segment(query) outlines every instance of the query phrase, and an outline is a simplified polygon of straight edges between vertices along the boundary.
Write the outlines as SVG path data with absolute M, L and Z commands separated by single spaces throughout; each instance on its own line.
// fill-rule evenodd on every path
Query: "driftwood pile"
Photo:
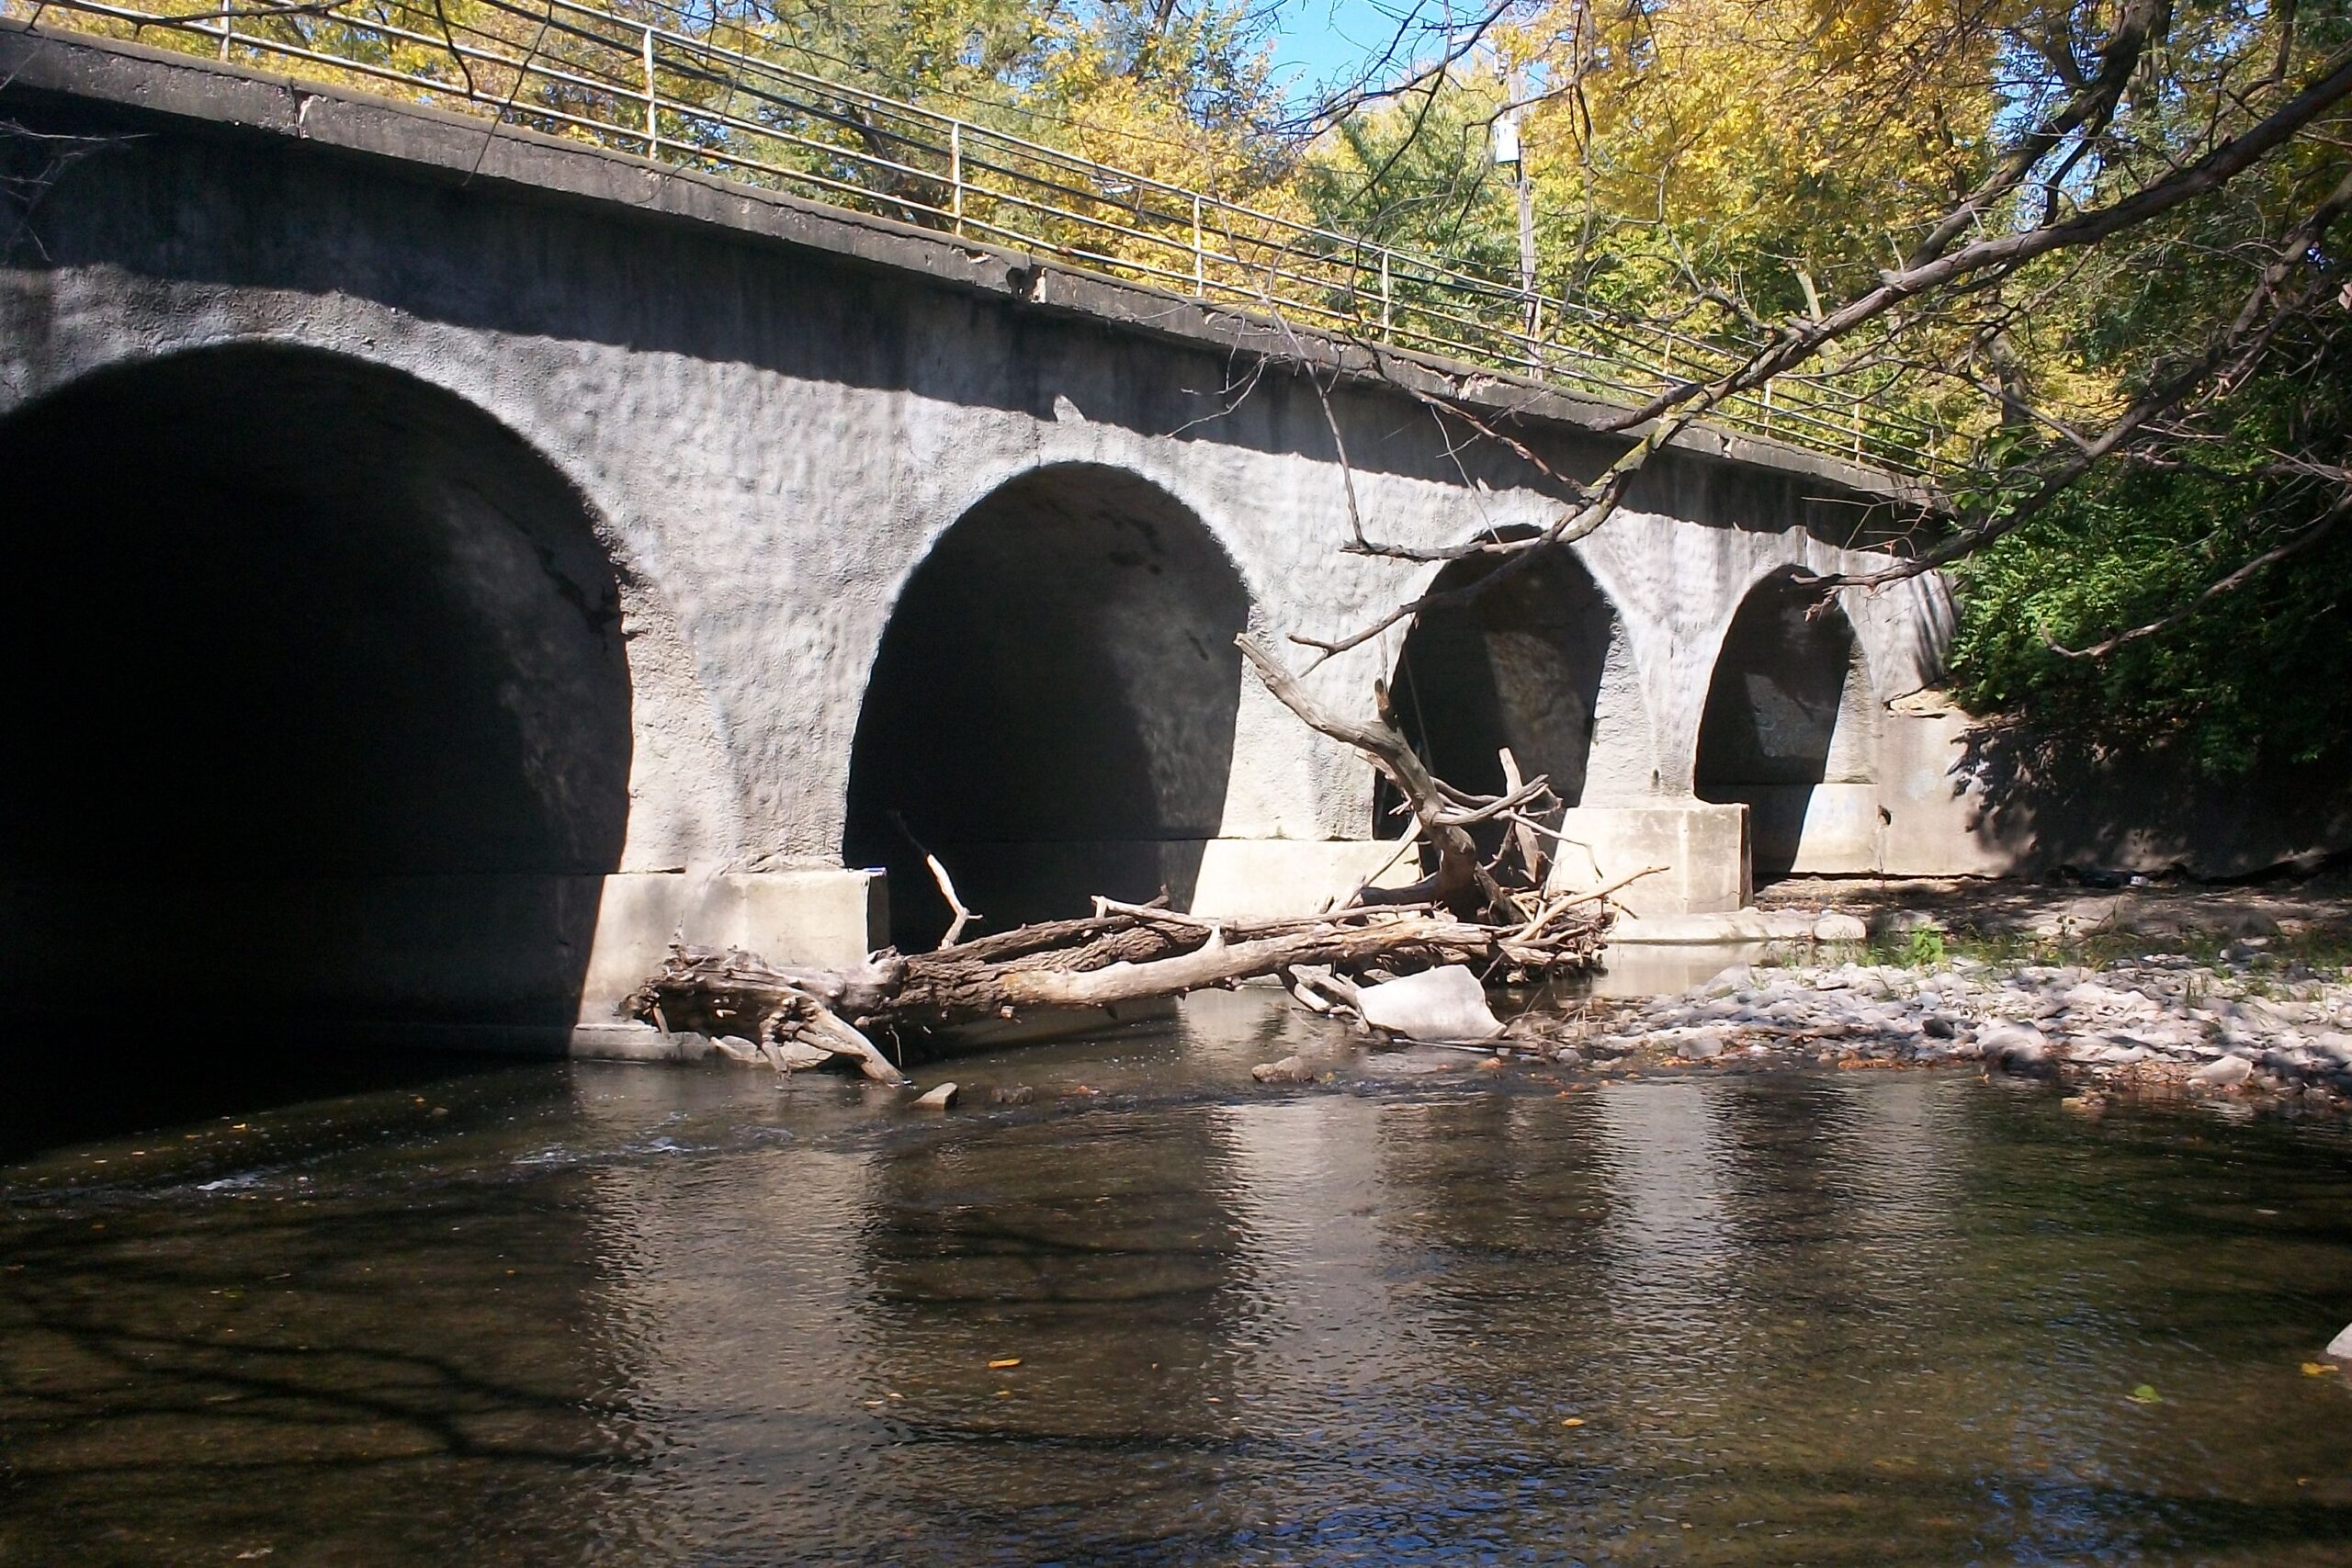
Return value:
M 1454 964 L 1498 983 L 1531 981 L 1590 963 L 1608 928 L 1604 901 L 1555 899 L 1529 921 L 1511 927 L 1465 920 L 1426 907 L 1361 907 L 1309 919 L 1238 924 L 1204 920 L 1156 907 L 1098 902 L 1094 917 L 1023 927 L 930 953 L 879 953 L 854 969 L 817 970 L 775 966 L 741 951 L 682 947 L 630 999 L 630 1013 L 664 1029 L 708 1034 L 729 1055 L 787 1071 L 844 1058 L 878 1081 L 901 1082 L 904 1075 L 876 1041 L 930 1035 L 984 1021 L 1067 1013 L 1082 1020 L 1090 1010 L 1277 976 L 1306 1005 L 1321 1011 L 1349 998 L 1351 986 Z
M 1511 786 L 1500 796 L 1472 795 L 1436 778 L 1386 716 L 1368 723 L 1341 718 L 1317 705 L 1288 670 L 1246 636 L 1238 644 L 1268 690 L 1310 727 L 1359 750 L 1397 786 L 1430 874 L 1407 889 L 1360 888 L 1340 910 L 1288 920 L 1230 922 L 1097 897 L 1091 917 L 1024 926 L 958 943 L 967 918 L 944 867 L 932 865 L 958 919 L 941 949 L 928 953 L 877 953 L 853 968 L 822 970 L 772 965 L 752 953 L 682 946 L 630 998 L 628 1012 L 666 1031 L 707 1034 L 729 1055 L 788 1070 L 846 1059 L 880 1082 L 903 1082 L 900 1069 L 877 1044 L 989 1021 L 1069 1015 L 1077 1023 L 1109 1007 L 1268 977 L 1280 979 L 1305 1007 L 1364 1012 L 1362 988 L 1436 968 L 1462 966 L 1464 984 L 1525 983 L 1592 964 L 1611 924 L 1610 889 L 1562 896 L 1544 894 L 1544 840 L 1559 835 L 1544 818 L 1559 807 L 1542 776 L 1521 783 L 1509 753 L 1501 759 Z M 1505 830 L 1500 850 L 1484 859 L 1470 829 L 1484 823 Z

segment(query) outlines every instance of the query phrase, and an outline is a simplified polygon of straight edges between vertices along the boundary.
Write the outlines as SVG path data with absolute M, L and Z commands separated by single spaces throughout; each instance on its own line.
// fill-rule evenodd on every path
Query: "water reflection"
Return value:
M 591 1067 L 529 1069 L 315 1105 L 12 1168 L 0 1198 L 0 1561 L 215 1562 L 268 1546 L 274 1562 L 1946 1562 L 1988 1560 L 2335 1563 L 2352 1527 L 2346 1391 L 2299 1366 L 2352 1311 L 2352 1150 L 2340 1132 L 2117 1113 L 2096 1124 L 1961 1075 L 1679 1076 L 1600 1087 L 1433 1055 L 1362 1063 L 1337 1032 L 1249 995 L 1202 998 L 1178 1024 L 956 1065 L 975 1110 L 937 1118 L 831 1078 Z M 1329 1086 L 1272 1092 L 1250 1084 L 1249 1064 L 1296 1050 L 1332 1066 Z M 1034 1099 L 991 1107 L 989 1089 L 1019 1082 Z
M 75 1162 L 19 1168 L 5 1209 L 5 1273 L 0 1281 L 0 1559 L 15 1562 L 209 1562 L 303 1543 L 309 1560 L 334 1562 L 452 1551 L 462 1556 L 528 1540 L 559 1555 L 588 1555 L 598 1541 L 600 1472 L 634 1448 L 603 1355 L 595 1261 L 582 1246 L 583 1193 L 575 1180 L 548 1180 L 523 1205 L 501 1190 L 446 1179 L 447 1130 L 428 1140 L 411 1134 L 451 1124 L 404 1093 L 378 1106 L 367 1137 L 334 1115 L 313 1127 L 232 1124 L 111 1146 Z M 561 1105 L 543 1074 L 519 1096 L 526 1115 Z M 503 1099 L 491 1089 L 468 1122 Z

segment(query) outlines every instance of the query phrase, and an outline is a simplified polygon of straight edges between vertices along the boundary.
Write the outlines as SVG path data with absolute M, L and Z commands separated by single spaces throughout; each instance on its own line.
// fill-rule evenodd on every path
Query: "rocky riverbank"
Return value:
M 2093 1110 L 2107 1092 L 2296 1100 L 2313 1107 L 2352 1108 L 2352 965 L 2322 969 L 2275 964 L 2254 943 L 2235 943 L 2212 963 L 2161 953 L 2095 965 L 1962 959 L 1927 969 L 1863 963 L 1730 969 L 1685 995 L 1619 1003 L 1595 1001 L 1560 1024 L 1552 1053 L 1563 1065 L 1665 1069 L 1700 1066 L 1805 1064 L 1851 1068 L 1967 1063 L 2012 1073 L 2053 1077 L 2082 1086 L 2079 1107 Z

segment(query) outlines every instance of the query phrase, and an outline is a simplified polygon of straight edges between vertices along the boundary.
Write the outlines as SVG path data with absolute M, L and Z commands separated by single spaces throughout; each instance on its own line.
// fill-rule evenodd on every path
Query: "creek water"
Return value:
M 2337 1126 L 2120 1108 L 2095 1121 L 2060 1110 L 2058 1093 L 1942 1072 L 1713 1072 L 1600 1083 L 1432 1051 L 1339 1057 L 1329 1084 L 1268 1090 L 1247 1067 L 1294 1050 L 1342 1051 L 1323 1024 L 1247 991 L 1119 1034 L 953 1063 L 967 1105 L 942 1117 L 834 1077 L 574 1064 L 449 1070 L 22 1156 L 0 1170 L 0 1563 L 2342 1563 L 2352 1560 L 2352 1389 L 2304 1367 L 2352 1314 L 2352 1140 Z M 992 1107 L 989 1090 L 1019 1084 L 1035 1100 Z

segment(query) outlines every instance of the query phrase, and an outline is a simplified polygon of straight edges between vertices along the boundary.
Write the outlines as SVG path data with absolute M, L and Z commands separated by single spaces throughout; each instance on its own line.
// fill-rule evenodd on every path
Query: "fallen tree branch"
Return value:
M 1407 890 L 1360 889 L 1351 903 L 1435 900 L 1467 913 L 1478 913 L 1477 901 L 1501 919 L 1516 925 L 1526 913 L 1484 866 L 1476 845 L 1464 826 L 1462 814 L 1448 807 L 1446 786 L 1437 780 L 1400 732 L 1384 721 L 1362 723 L 1336 716 L 1313 699 L 1290 670 L 1246 633 L 1235 641 L 1270 694 L 1311 728 L 1358 750 L 1391 779 L 1405 798 L 1424 839 L 1436 852 L 1439 865 L 1432 876 Z
M 901 1073 L 873 1043 L 876 1033 L 926 1035 L 981 1022 L 1096 1010 L 1258 978 L 1313 973 L 1397 975 L 1454 964 L 1504 978 L 1532 979 L 1593 963 L 1611 919 L 1597 895 L 1580 895 L 1547 908 L 1535 927 L 1470 922 L 1442 912 L 1363 907 L 1323 917 L 1233 924 L 1103 902 L 1107 913 L 1092 920 L 1060 922 L 1061 937 L 1044 947 L 1029 927 L 1031 942 L 1011 958 L 979 959 L 967 947 L 914 955 L 882 954 L 841 973 L 775 967 L 741 951 L 674 947 L 662 972 L 640 986 L 624 1010 L 669 1030 L 751 1043 L 724 1054 L 746 1061 L 755 1053 L 782 1070 L 810 1064 L 812 1051 L 849 1062 L 877 1082 L 903 1082 Z M 859 1008 L 844 1014 L 821 998 L 858 998 Z M 1578 902 L 1590 912 L 1567 919 L 1566 906 Z
M 938 887 L 953 912 L 954 919 L 939 943 L 943 949 L 955 946 L 967 924 L 976 918 L 975 913 L 964 906 L 959 897 L 947 870 L 935 855 L 926 852 L 924 858 Z

